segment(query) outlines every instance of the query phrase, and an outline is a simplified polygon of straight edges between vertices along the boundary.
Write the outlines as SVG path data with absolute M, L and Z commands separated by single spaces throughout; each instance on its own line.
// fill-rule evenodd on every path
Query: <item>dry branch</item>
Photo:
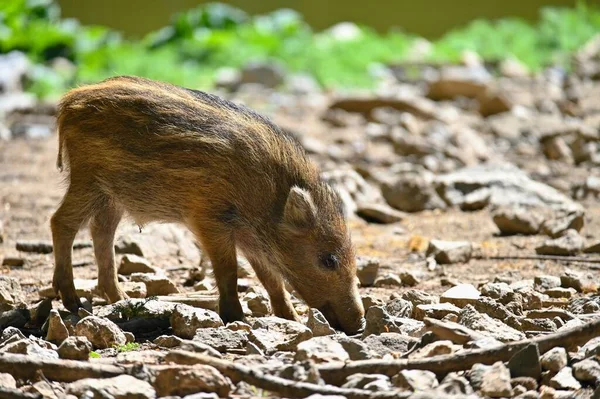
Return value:
M 348 376 L 356 373 L 381 374 L 392 376 L 403 370 L 412 369 L 428 370 L 440 374 L 470 369 L 475 363 L 492 364 L 498 361 L 507 361 L 517 352 L 532 343 L 537 344 L 541 355 L 556 346 L 567 347 L 584 344 L 593 338 L 600 336 L 600 318 L 580 326 L 541 337 L 509 343 L 502 346 L 486 349 L 473 350 L 451 355 L 438 356 L 422 359 L 405 359 L 385 361 L 379 360 L 369 360 L 350 362 L 342 364 L 326 364 L 318 367 L 321 377 L 328 383 L 336 385 L 342 384 Z
M 395 398 L 399 399 L 408 398 L 413 392 L 395 390 L 387 392 L 375 392 L 366 390 L 341 388 L 335 386 L 321 385 L 303 382 L 299 382 L 266 374 L 259 370 L 251 368 L 247 366 L 239 365 L 227 360 L 219 359 L 209 356 L 178 350 L 174 350 L 169 353 L 165 360 L 188 365 L 195 364 L 209 365 L 215 368 L 235 382 L 243 381 L 247 383 L 268 391 L 275 392 L 285 397 L 296 398 L 301 398 L 309 396 L 313 394 L 330 395 L 340 395 L 350 399 L 380 399 Z
M 82 361 L 43 358 L 18 354 L 2 353 L 0 356 L 0 373 L 8 373 L 16 378 L 31 379 L 35 377 L 37 372 L 41 372 L 48 380 L 66 382 L 71 382 L 85 378 L 104 378 L 115 377 L 126 372 L 127 368 L 114 365 L 102 364 L 98 364 Z
M 579 263 L 600 263 L 600 258 L 596 257 L 574 256 L 546 255 L 505 255 L 487 256 L 483 255 L 475 257 L 475 259 L 484 260 L 546 260 L 566 262 Z

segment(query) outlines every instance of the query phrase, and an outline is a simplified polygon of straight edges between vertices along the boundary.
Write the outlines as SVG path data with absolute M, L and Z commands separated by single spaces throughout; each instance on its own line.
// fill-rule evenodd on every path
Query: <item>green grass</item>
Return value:
M 129 352 L 137 350 L 140 348 L 140 344 L 135 342 L 130 342 L 124 345 L 115 346 L 115 347 L 119 353 L 125 352 Z
M 117 32 L 98 26 L 83 26 L 74 20 L 61 18 L 58 6 L 50 0 L 5 0 L 0 3 L 0 52 L 5 53 L 12 50 L 22 50 L 38 65 L 29 80 L 28 89 L 41 97 L 56 95 L 75 84 L 93 82 L 118 74 L 133 74 L 193 87 L 208 88 L 213 84 L 217 69 L 224 66 L 241 67 L 251 61 L 276 61 L 291 71 L 310 73 L 325 87 L 371 87 L 374 81 L 370 71 L 374 65 L 405 61 L 411 56 L 411 49 L 417 37 L 400 31 L 379 34 L 367 27 L 359 26 L 359 34 L 349 40 L 337 40 L 330 31 L 314 32 L 298 13 L 284 9 L 265 15 L 253 17 L 238 9 L 218 3 L 202 6 L 174 16 L 171 24 L 137 41 L 126 40 Z M 431 52 L 424 55 L 424 61 L 457 62 L 465 50 L 472 50 L 488 61 L 496 61 L 510 57 L 518 59 L 534 72 L 551 64 L 569 68 L 569 56 L 600 30 L 600 9 L 582 2 L 572 8 L 543 8 L 537 22 L 532 24 L 516 18 L 506 18 L 494 21 L 478 20 L 449 32 L 432 44 Z M 65 57 L 76 65 L 74 72 L 67 70 L 58 71 L 48 66 L 55 57 Z
M 101 358 L 101 355 L 94 351 L 91 351 L 89 355 L 89 358 Z

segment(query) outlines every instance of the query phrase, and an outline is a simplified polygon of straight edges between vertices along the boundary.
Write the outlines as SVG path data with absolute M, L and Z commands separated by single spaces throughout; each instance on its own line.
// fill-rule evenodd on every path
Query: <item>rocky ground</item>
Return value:
M 571 73 L 552 68 L 533 76 L 512 60 L 488 66 L 469 53 L 459 66 L 419 64 L 392 65 L 382 69 L 377 91 L 363 94 L 321 91 L 310 77 L 288 74 L 267 65 L 252 65 L 242 71 L 225 71 L 219 79 L 220 94 L 270 115 L 279 125 L 296 134 L 345 201 L 357 253 L 360 283 L 368 323 L 363 334 L 350 337 L 331 329 L 321 314 L 296 301 L 303 324 L 271 317 L 267 296 L 250 268 L 240 259 L 240 288 L 248 322 L 224 325 L 215 312 L 216 298 L 209 263 L 186 230 L 172 225 L 148 225 L 141 230 L 129 220 L 120 226 L 117 245 L 120 279 L 131 300 L 111 305 L 95 295 L 95 266 L 88 230 L 81 231 L 74 249 L 76 287 L 89 308 L 75 315 L 65 311 L 50 288 L 53 260 L 48 221 L 65 191 L 60 175 L 54 168 L 57 144 L 53 129 L 55 104 L 40 103 L 19 89 L 29 65 L 16 53 L 1 57 L 0 154 L 0 397 L 88 398 L 227 397 L 338 395 L 350 398 L 408 397 L 415 398 L 467 397 L 570 398 L 600 398 L 600 203 L 600 41 L 597 37 L 575 56 Z

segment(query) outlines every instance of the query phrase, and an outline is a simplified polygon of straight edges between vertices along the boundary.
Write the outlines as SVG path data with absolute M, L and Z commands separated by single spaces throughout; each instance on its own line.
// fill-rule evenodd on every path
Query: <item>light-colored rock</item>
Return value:
M 118 271 L 119 274 L 128 275 L 135 273 L 156 273 L 160 270 L 153 267 L 148 260 L 140 256 L 133 254 L 126 254 L 122 257 Z
M 472 305 L 467 305 L 460 311 L 459 315 L 458 322 L 463 325 L 477 331 L 481 331 L 497 339 L 502 342 L 517 341 L 525 338 L 523 333 L 503 323 L 499 320 L 491 317 L 486 314 L 477 312 Z
M 2 387 L 12 389 L 16 389 L 16 381 L 14 377 L 10 374 L 6 373 L 0 373 L 0 387 Z
M 357 276 L 359 279 L 361 286 L 366 287 L 372 286 L 376 280 L 380 265 L 380 261 L 376 258 L 360 257 L 357 260 Z
M 101 379 L 95 379 L 89 378 L 79 380 L 68 385 L 67 389 L 67 393 L 75 396 L 79 398 L 86 397 L 87 392 L 91 392 L 93 398 L 99 398 L 108 397 L 116 399 L 153 399 L 157 397 L 155 390 L 148 382 L 137 379 L 129 375 L 124 374 L 117 377 Z
M 349 360 L 349 354 L 344 349 L 342 345 L 329 337 L 315 337 L 298 344 L 295 357 L 295 361 L 302 361 L 311 360 L 317 363 L 321 363 L 335 361 L 345 361 Z
M 180 292 L 176 285 L 164 275 L 158 275 L 151 273 L 133 273 L 130 277 L 132 282 L 140 282 L 145 284 L 147 293 L 148 296 L 152 296 L 167 295 L 176 293 Z
M 260 318 L 253 324 L 252 329 L 249 333 L 249 340 L 266 353 L 271 353 L 275 351 L 290 351 L 295 350 L 298 344 L 311 338 L 312 334 L 311 330 L 307 327 L 300 323 L 276 317 L 268 317 Z
M 440 297 L 440 302 L 443 303 L 447 302 L 457 306 L 458 307 L 463 307 L 469 304 L 473 304 L 481 295 L 479 291 L 471 284 L 459 284 L 444 292 Z
M 58 311 L 54 309 L 50 311 L 50 314 L 48 320 L 48 331 L 46 336 L 46 340 L 55 342 L 60 345 L 65 339 L 69 337 L 69 333 Z
M 271 314 L 271 308 L 269 300 L 262 292 L 249 292 L 244 298 L 244 300 L 247 304 L 253 316 L 258 317 L 266 316 Z
M 198 328 L 193 339 L 199 342 L 212 347 L 220 352 L 224 353 L 230 350 L 241 350 L 245 348 L 248 341 L 248 335 L 246 331 L 240 330 L 235 331 L 225 327 L 221 327 L 217 328 Z
M 526 209 L 522 207 L 517 207 L 513 208 L 502 208 L 493 213 L 493 220 L 502 235 L 516 235 L 520 234 L 525 235 L 531 235 L 536 234 L 539 232 L 544 221 L 544 216 L 540 213 L 535 211 L 535 209 Z
M 370 222 L 385 224 L 397 223 L 406 218 L 406 214 L 393 208 L 386 204 L 368 203 L 359 203 L 357 206 L 357 215 Z
M 504 365 L 501 361 L 495 363 L 483 374 L 481 385 L 481 390 L 482 394 L 491 398 L 495 398 L 508 397 L 512 396 L 512 390 L 510 374 L 509 370 Z
M 84 336 L 73 336 L 65 339 L 61 344 L 58 349 L 58 353 L 60 358 L 64 359 L 79 360 L 87 360 L 89 357 L 89 355 L 93 348 L 92 343 Z
M 95 316 L 89 316 L 79 321 L 75 328 L 76 335 L 86 337 L 92 344 L 96 348 L 104 349 L 109 347 L 124 345 L 127 341 L 123 331 L 113 322 L 107 319 Z
M 537 254 L 544 255 L 572 256 L 581 252 L 584 247 L 584 240 L 575 229 L 569 229 L 563 236 L 555 239 L 547 240 L 535 249 Z
M 314 338 L 315 337 L 326 336 L 330 335 L 335 334 L 335 330 L 331 327 L 329 323 L 322 313 L 318 309 L 310 308 L 308 314 L 307 327 L 311 329 Z
M 415 391 L 424 391 L 436 388 L 439 384 L 435 374 L 433 372 L 425 370 L 403 370 L 392 378 L 393 385 L 400 388 Z
M 471 259 L 472 251 L 472 243 L 465 241 L 453 241 L 431 240 L 427 251 L 427 256 L 433 256 L 438 263 L 443 264 L 463 263 L 467 262 Z
M 576 390 L 581 388 L 581 384 L 574 378 L 571 367 L 563 367 L 555 376 L 550 379 L 550 383 L 549 385 L 553 388 L 560 390 Z
M 188 305 L 178 304 L 170 317 L 171 328 L 172 327 L 174 335 L 187 339 L 190 339 L 194 337 L 198 328 L 215 328 L 223 326 L 223 322 L 217 313 L 208 309 L 196 308 Z
M 348 377 L 346 381 L 342 386 L 342 388 L 353 389 L 361 389 L 373 391 L 378 391 L 387 390 L 391 388 L 390 378 L 385 375 L 379 374 L 366 374 L 358 373 L 352 375 Z
M 455 345 L 452 341 L 446 340 L 440 340 L 426 345 L 418 350 L 410 354 L 408 358 L 415 359 L 420 359 L 437 356 L 446 355 L 450 355 L 463 348 L 459 345 Z
M 0 310 L 2 310 L 4 305 L 9 305 L 9 307 L 5 307 L 4 310 L 7 310 L 11 308 L 15 305 L 23 301 L 23 293 L 20 284 L 16 278 L 5 276 L 0 276 Z
M 166 396 L 184 396 L 194 394 L 200 392 L 215 392 L 221 397 L 228 397 L 231 387 L 229 380 L 213 367 L 205 365 L 195 365 L 192 367 L 186 368 L 179 366 L 167 366 L 155 368 L 153 385 L 159 397 Z
M 597 360 L 591 359 L 585 359 L 579 362 L 578 362 L 573 365 L 573 374 L 577 380 L 584 382 L 600 384 L 600 364 Z
M 461 310 L 456 306 L 450 303 L 440 303 L 438 304 L 432 304 L 428 305 L 426 304 L 418 305 L 414 308 L 414 312 L 413 317 L 417 320 L 422 320 L 426 317 L 429 317 L 437 319 L 441 319 L 445 317 L 449 314 L 454 314 L 458 315 Z

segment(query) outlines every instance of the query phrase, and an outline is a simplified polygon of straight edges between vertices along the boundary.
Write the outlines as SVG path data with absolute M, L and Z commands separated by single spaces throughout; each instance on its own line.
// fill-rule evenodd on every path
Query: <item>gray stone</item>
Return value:
M 177 396 L 183 396 L 193 394 L 200 392 L 215 392 L 221 397 L 228 397 L 231 389 L 231 385 L 228 379 L 224 377 L 221 373 L 211 366 L 197 364 L 192 368 L 184 368 L 180 366 L 166 366 L 154 368 L 154 379 L 153 384 L 157 394 L 160 397 L 172 395 Z
M 422 320 L 426 317 L 429 317 L 437 319 L 441 319 L 445 317 L 450 314 L 458 315 L 461 311 L 461 309 L 454 305 L 450 303 L 441 303 L 437 304 L 426 305 L 428 304 L 419 305 L 415 307 L 413 317 L 417 320 Z
M 385 224 L 390 224 L 399 222 L 406 218 L 406 214 L 393 208 L 386 204 L 368 203 L 359 203 L 357 206 L 357 215 L 370 222 Z
M 412 316 L 413 310 L 413 304 L 410 302 L 401 298 L 391 299 L 385 306 L 385 309 L 391 316 L 396 317 L 401 317 L 408 318 Z
M 436 376 L 433 372 L 425 370 L 402 370 L 392 378 L 393 385 L 400 388 L 415 391 L 423 391 L 433 389 L 439 385 Z
M 89 316 L 79 321 L 75 328 L 76 335 L 85 337 L 92 343 L 94 347 L 102 349 L 126 344 L 126 338 L 123 332 L 116 324 L 109 320 L 95 316 Z
M 480 389 L 482 394 L 491 398 L 495 398 L 508 397 L 512 396 L 512 391 L 510 371 L 504 365 L 501 361 L 500 361 L 493 364 L 490 368 L 486 370 L 482 377 L 481 387 Z
M 354 338 L 350 338 L 343 335 L 337 335 L 332 337 L 335 340 L 340 343 L 349 356 L 350 360 L 366 360 L 372 358 L 373 354 L 368 345 L 360 340 Z
M 600 385 L 600 365 L 597 360 L 589 358 L 576 363 L 573 366 L 573 374 L 577 380 L 584 382 Z
M 0 387 L 2 387 L 10 389 L 16 389 L 16 381 L 14 377 L 10 374 L 6 373 L 0 373 Z
M 198 328 L 215 328 L 223 326 L 223 322 L 217 313 L 208 309 L 196 308 L 188 305 L 178 304 L 170 317 L 170 321 L 174 335 L 187 339 L 190 339 L 194 337 Z
M 342 388 L 353 389 L 362 389 L 374 391 L 379 391 L 391 389 L 391 385 L 389 377 L 379 374 L 366 374 L 358 373 L 349 376 L 346 381 L 342 386 Z
M 573 256 L 581 252 L 584 246 L 584 240 L 575 229 L 569 229 L 563 236 L 555 239 L 547 240 L 535 249 L 537 254 L 544 255 Z
M 48 359 L 58 359 L 58 353 L 53 349 L 44 346 L 44 341 L 38 341 L 28 338 L 18 340 L 5 343 L 0 349 L 0 353 L 13 353 L 31 356 L 36 356 Z
M 550 387 L 561 390 L 577 390 L 581 388 L 581 384 L 574 378 L 571 367 L 563 367 L 555 376 L 550 379 Z
M 60 345 L 65 339 L 69 337 L 69 333 L 58 311 L 53 309 L 50 313 L 48 320 L 48 331 L 46 336 L 46 340 L 55 342 Z
M 157 275 L 153 273 L 132 273 L 130 277 L 132 282 L 138 282 L 146 284 L 146 291 L 148 296 L 152 296 L 167 295 L 176 293 L 180 292 L 176 285 L 164 275 Z
M 467 305 L 460 311 L 459 315 L 458 322 L 474 330 L 484 332 L 502 342 L 517 341 L 525 338 L 524 334 L 517 330 L 508 326 L 497 319 L 491 317 L 486 314 L 478 313 L 472 305 Z
M 93 348 L 92 343 L 84 336 L 72 336 L 74 337 L 69 337 L 64 340 L 59 347 L 58 350 L 59 357 L 63 359 L 80 360 L 87 360 L 89 357 L 89 355 Z
M 366 344 L 370 351 L 377 353 L 380 357 L 391 353 L 399 355 L 407 352 L 410 345 L 415 343 L 417 340 L 412 337 L 398 333 L 392 332 L 385 332 L 378 335 L 370 335 L 362 341 Z
M 537 344 L 529 344 L 514 355 L 511 358 L 508 363 L 508 367 L 513 378 L 518 377 L 530 377 L 537 381 L 540 377 L 542 372 L 542 367 L 540 361 L 540 353 Z
M 520 207 L 514 208 L 503 208 L 493 213 L 493 220 L 502 235 L 516 235 L 520 234 L 525 235 L 531 235 L 536 234 L 539 232 L 544 220 L 544 217 L 534 209 L 527 209 Z
M 329 337 L 315 337 L 298 344 L 295 357 L 295 361 L 305 361 L 310 360 L 319 363 L 334 361 L 346 361 L 350 359 L 349 355 L 340 343 Z
M 249 340 L 256 345 L 267 354 L 277 351 L 291 351 L 295 350 L 298 344 L 313 337 L 310 329 L 302 324 L 297 322 L 284 319 L 273 316 L 260 318 L 253 324 L 252 329 L 249 333 Z
M 107 397 L 117 399 L 153 399 L 157 397 L 155 390 L 148 382 L 140 380 L 129 375 L 124 374 L 117 377 L 101 379 L 91 379 L 93 378 L 82 379 L 72 383 L 67 386 L 67 393 L 73 395 L 79 398 L 87 397 L 96 398 L 103 398 Z M 91 396 L 87 393 L 90 392 Z
M 543 292 L 547 290 L 552 288 L 556 288 L 561 286 L 561 281 L 560 277 L 552 276 L 535 276 L 534 279 L 534 288 L 538 291 Z
M 513 165 L 505 163 L 487 163 L 462 169 L 436 177 L 435 181 L 438 191 L 441 192 L 446 202 L 457 205 L 464 202 L 464 197 L 475 190 L 485 188 L 490 189 L 490 205 L 501 207 L 510 207 L 519 206 L 558 209 L 579 210 L 583 208 L 567 196 L 547 185 L 535 181 L 528 177 L 527 174 Z
M 125 254 L 122 258 L 120 264 L 118 272 L 119 274 L 128 275 L 135 273 L 156 273 L 159 269 L 154 268 L 147 259 L 137 255 L 133 254 Z
M 245 349 L 248 338 L 247 332 L 243 331 L 234 331 L 224 327 L 217 328 L 201 328 L 197 329 L 194 338 L 194 340 L 212 347 L 220 352 L 224 353 L 230 350 L 241 350 Z
M 377 277 L 378 271 L 379 271 L 380 263 L 377 258 L 359 257 L 357 260 L 357 276 L 360 282 L 363 287 L 368 287 L 373 285 Z
M 424 291 L 413 289 L 411 289 L 406 291 L 402 294 L 402 298 L 410 302 L 415 306 L 420 305 L 428 305 L 433 304 L 437 302 L 437 298 L 434 296 Z
M 0 310 L 5 309 L 9 309 L 13 307 L 13 306 L 22 302 L 24 298 L 20 283 L 15 278 L 6 276 L 0 276 Z M 10 307 L 3 307 L 3 305 L 7 305 Z
M 509 294 L 514 292 L 512 288 L 508 284 L 501 282 L 487 283 L 481 287 L 481 295 L 489 297 L 493 299 L 499 300 Z
M 548 370 L 550 371 L 557 372 L 566 367 L 568 363 L 567 354 L 566 350 L 561 347 L 554 347 L 547 352 L 542 355 L 540 360 L 542 366 L 544 370 Z
M 25 309 L 14 309 L 0 313 L 0 330 L 8 327 L 23 328 L 30 319 L 29 312 Z
M 314 337 L 325 336 L 335 334 L 335 330 L 329 325 L 329 323 L 322 313 L 318 309 L 310 308 L 309 311 L 307 325 L 311 330 Z
M 472 245 L 470 242 L 462 241 L 458 241 L 454 242 L 452 241 L 430 240 L 427 252 L 427 256 L 433 256 L 438 263 L 443 264 L 463 263 L 467 262 L 471 259 L 472 249 Z
M 279 66 L 272 63 L 252 62 L 243 67 L 241 71 L 240 82 L 242 84 L 259 84 L 268 88 L 274 88 L 280 85 L 284 82 L 285 72 L 282 67 Z
M 247 303 L 248 307 L 252 313 L 252 316 L 257 317 L 267 316 L 267 315 L 271 314 L 271 308 L 269 300 L 262 292 L 251 292 L 245 295 L 244 300 Z
M 412 176 L 402 176 L 392 182 L 384 182 L 381 188 L 383 196 L 389 205 L 401 211 L 408 212 L 417 212 L 425 210 L 439 209 L 443 209 L 447 207 L 446 203 L 441 199 L 431 181 L 421 176 L 416 175 Z

